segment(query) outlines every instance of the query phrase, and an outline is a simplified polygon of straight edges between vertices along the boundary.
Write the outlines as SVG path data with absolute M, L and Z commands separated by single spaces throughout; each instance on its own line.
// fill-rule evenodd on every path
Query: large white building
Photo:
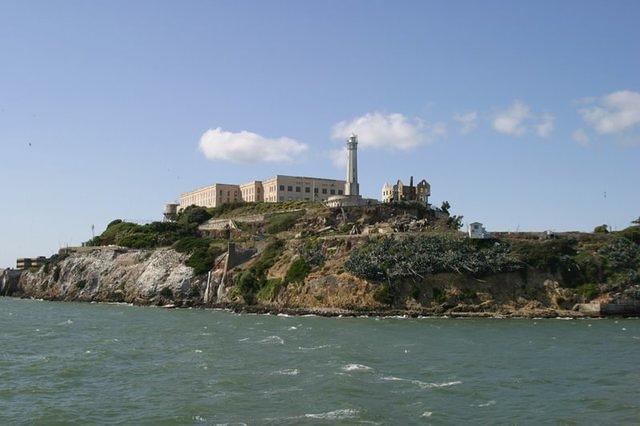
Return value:
M 207 207 L 216 207 L 229 202 L 278 202 L 294 200 L 325 202 L 331 196 L 344 195 L 345 181 L 332 179 L 300 176 L 277 175 L 269 179 L 262 181 L 252 181 L 241 185 L 217 183 L 185 193 L 180 196 L 178 209 L 182 210 L 191 205 Z

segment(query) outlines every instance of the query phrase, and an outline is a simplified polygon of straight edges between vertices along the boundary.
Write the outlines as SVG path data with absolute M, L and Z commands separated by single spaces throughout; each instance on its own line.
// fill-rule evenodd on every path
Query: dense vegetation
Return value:
M 526 272 L 528 267 L 554 274 L 560 278 L 560 283 L 566 288 L 574 288 L 576 293 L 589 300 L 604 292 L 622 292 L 640 284 L 640 226 L 633 226 L 622 231 L 606 233 L 579 234 L 544 240 L 519 238 L 509 238 L 483 241 L 463 239 L 453 235 L 442 234 L 424 235 L 406 238 L 388 237 L 370 241 L 353 251 L 345 264 L 346 269 L 357 276 L 383 283 L 376 293 L 376 299 L 387 302 L 394 296 L 393 280 L 419 277 L 440 272 L 454 272 L 478 275 L 519 270 Z
M 494 241 L 471 240 L 457 236 L 444 234 L 435 234 L 400 238 L 388 237 L 372 240 L 353 251 L 345 264 L 345 269 L 362 278 L 381 281 L 409 278 L 420 278 L 426 275 L 443 272 L 467 273 L 475 275 L 512 271 L 520 267 L 519 263 L 509 255 L 509 248 L 507 244 Z
M 256 293 L 268 284 L 267 275 L 268 270 L 273 266 L 284 250 L 284 242 L 281 240 L 274 240 L 267 246 L 256 261 L 248 268 L 235 276 L 235 285 L 240 294 L 247 303 L 252 303 Z

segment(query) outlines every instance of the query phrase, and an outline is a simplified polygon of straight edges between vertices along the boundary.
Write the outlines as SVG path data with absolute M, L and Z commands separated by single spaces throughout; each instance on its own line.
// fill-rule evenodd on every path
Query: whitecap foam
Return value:
M 368 366 L 360 364 L 348 364 L 344 366 L 343 365 L 342 370 L 347 371 L 365 371 L 372 370 L 372 368 Z
M 425 418 L 431 417 L 433 413 L 430 411 L 426 411 L 421 414 L 421 417 L 427 417 Z
M 291 326 L 287 329 L 290 330 L 297 330 L 297 327 L 295 326 Z
M 460 381 L 452 381 L 448 382 L 436 383 L 424 382 L 419 380 L 402 378 L 391 376 L 384 376 L 381 380 L 390 381 L 399 381 L 408 382 L 418 386 L 423 389 L 437 388 L 441 388 L 453 386 L 458 385 L 463 383 Z
M 299 370 L 295 368 L 293 369 L 285 369 L 277 371 L 273 374 L 283 375 L 294 376 L 299 374 Z
M 284 340 L 280 337 L 275 335 L 271 336 L 269 336 L 261 340 L 260 343 L 269 344 L 284 344 Z
M 496 404 L 496 402 L 497 401 L 493 400 L 488 401 L 488 402 L 475 405 L 477 407 L 486 407 L 491 406 Z
M 305 347 L 299 346 L 298 349 L 304 351 L 309 351 L 321 349 L 330 347 L 333 345 L 326 344 L 324 345 L 323 345 L 312 347 Z
M 350 419 L 356 417 L 359 413 L 359 411 L 354 409 L 343 409 L 321 413 L 313 414 L 305 414 L 304 417 L 309 418 L 316 419 L 333 420 L 337 420 Z

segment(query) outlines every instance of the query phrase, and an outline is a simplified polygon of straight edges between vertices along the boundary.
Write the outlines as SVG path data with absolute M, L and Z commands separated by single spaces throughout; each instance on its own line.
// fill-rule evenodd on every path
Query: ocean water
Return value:
M 636 424 L 640 422 L 640 321 L 635 319 L 565 320 L 334 318 L 243 315 L 211 310 L 171 310 L 120 305 L 48 302 L 0 298 L 0 425 L 9 424 L 303 424 Z

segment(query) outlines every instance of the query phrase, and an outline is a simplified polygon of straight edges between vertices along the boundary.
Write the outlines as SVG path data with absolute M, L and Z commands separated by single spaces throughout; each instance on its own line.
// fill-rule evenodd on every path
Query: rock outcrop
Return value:
M 102 247 L 70 254 L 56 262 L 48 264 L 36 271 L 25 271 L 21 273 L 16 285 L 8 287 L 11 291 L 4 293 L 8 295 L 56 300 L 79 301 L 97 301 L 122 302 L 140 304 L 168 304 L 178 301 L 182 305 L 198 304 L 204 284 L 203 278 L 194 276 L 193 270 L 184 264 L 185 256 L 169 248 L 164 248 L 153 250 L 135 250 L 116 247 Z

